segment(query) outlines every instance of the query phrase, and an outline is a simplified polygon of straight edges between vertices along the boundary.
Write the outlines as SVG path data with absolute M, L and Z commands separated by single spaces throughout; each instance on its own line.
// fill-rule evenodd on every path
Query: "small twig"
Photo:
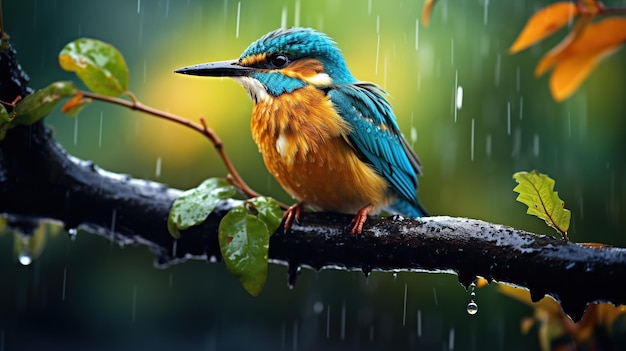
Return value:
M 130 92 L 124 93 L 133 101 L 128 101 L 120 98 L 104 96 L 99 94 L 85 91 L 80 91 L 76 93 L 89 98 L 115 104 L 152 115 L 161 118 L 174 122 L 187 127 L 200 133 L 209 139 L 218 153 L 229 173 L 228 180 L 236 187 L 241 190 L 244 194 L 250 198 L 260 196 L 260 194 L 249 187 L 238 173 L 224 150 L 223 143 L 214 131 L 206 125 L 204 118 L 200 117 L 200 124 L 191 121 L 176 115 L 147 106 L 143 104 Z M 282 208 L 286 208 L 284 204 L 280 204 Z
M 18 95 L 12 102 L 8 102 L 1 100 L 0 99 L 0 104 L 1 104 L 7 107 L 14 108 L 15 108 L 16 104 L 21 100 L 22 100 L 22 97 Z

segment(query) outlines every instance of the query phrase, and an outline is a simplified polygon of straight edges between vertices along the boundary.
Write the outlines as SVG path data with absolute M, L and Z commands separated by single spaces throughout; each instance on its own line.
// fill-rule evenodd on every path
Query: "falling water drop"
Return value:
M 314 313 L 318 315 L 322 313 L 324 309 L 324 305 L 323 302 L 319 301 L 316 301 L 313 305 L 313 309 Z
M 330 335 L 330 322 L 331 306 L 328 306 L 327 310 L 326 321 L 326 338 L 329 339 Z
M 472 118 L 471 123 L 471 161 L 474 161 L 474 148 L 475 144 L 474 140 L 475 132 L 475 122 L 474 118 Z
M 299 27 L 300 25 L 300 21 L 301 9 L 300 0 L 296 0 L 295 2 L 294 15 L 294 25 L 295 27 Z
M 287 8 L 288 7 L 284 6 L 281 13 L 281 28 L 287 28 L 287 17 L 288 11 L 287 13 Z
M 67 229 L 68 237 L 69 235 L 70 240 L 75 241 L 78 232 L 77 228 L 71 228 Z
M 418 309 L 417 312 L 417 318 L 416 316 L 417 322 L 417 333 L 418 337 L 421 337 L 422 335 L 422 323 L 421 310 Z
M 407 294 L 408 290 L 407 283 L 405 283 L 404 290 L 404 297 L 403 308 L 403 312 L 402 325 L 404 326 L 406 325 L 406 321 L 407 303 Z
M 102 145 L 102 138 L 103 120 L 103 112 L 101 109 L 100 118 L 99 132 L 98 147 L 101 147 Z
M 294 289 L 295 287 L 296 281 L 298 276 L 301 271 L 301 266 L 297 265 L 299 264 L 294 264 L 290 263 L 288 269 L 288 288 L 290 289 Z
M 76 145 L 77 145 L 78 126 L 78 125 L 78 116 L 74 118 L 74 127 L 73 144 Z
M 467 306 L 467 313 L 471 315 L 475 315 L 478 311 L 478 306 L 475 302 L 471 301 Z
M 31 264 L 33 260 L 29 250 L 27 246 L 26 245 L 20 253 L 18 257 L 19 262 L 23 265 L 26 266 Z
M 416 21 L 415 39 L 415 50 L 417 51 L 419 48 L 419 18 L 417 18 Z
M 467 313 L 471 315 L 475 315 L 478 311 L 478 306 L 476 302 L 474 300 L 476 295 L 475 291 L 476 285 L 476 281 L 475 281 L 470 284 L 470 301 L 467 306 Z
M 341 321 L 340 336 L 340 340 L 345 340 L 346 330 L 346 304 L 344 299 L 342 306 L 341 315 Z
M 237 7 L 236 27 L 236 38 L 239 38 L 240 19 L 241 7 L 241 1 L 239 1 Z
M 62 294 L 62 301 L 65 301 L 66 293 L 66 287 L 67 273 L 67 269 L 65 266 L 63 273 L 63 277 Z
M 162 158 L 161 157 L 157 157 L 156 161 L 156 165 L 155 174 L 156 178 L 158 178 L 162 175 L 161 174 Z

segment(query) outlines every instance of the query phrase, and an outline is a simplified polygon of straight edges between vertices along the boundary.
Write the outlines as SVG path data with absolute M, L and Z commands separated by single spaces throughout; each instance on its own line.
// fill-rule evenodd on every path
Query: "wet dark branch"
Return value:
M 412 270 L 453 272 L 457 274 L 461 283 L 467 286 L 476 275 L 529 288 L 535 300 L 548 293 L 558 299 L 566 313 L 578 321 L 588 302 L 606 301 L 616 304 L 626 304 L 626 287 L 619 283 L 626 278 L 626 250 L 621 248 L 602 249 L 586 247 L 481 221 L 461 218 L 435 217 L 418 220 L 373 218 L 367 221 L 362 236 L 349 235 L 350 216 L 324 213 L 305 213 L 300 223 L 294 225 L 289 233 L 279 232 L 272 236 L 270 247 L 270 259 L 276 263 L 288 264 L 293 272 L 301 265 L 319 269 L 331 267 L 354 270 Z M 93 164 L 70 156 L 59 146 L 42 122 L 29 127 L 21 127 L 10 130 L 5 140 L 0 142 L 0 213 L 8 214 L 13 223 L 23 223 L 29 220 L 51 219 L 63 222 L 67 228 L 81 228 L 123 244 L 140 244 L 148 246 L 156 255 L 158 264 L 163 266 L 188 259 L 220 258 L 216 232 L 220 219 L 237 201 L 224 201 L 203 225 L 186 230 L 176 243 L 167 231 L 166 223 L 169 207 L 180 192 L 164 185 L 104 171 Z M 13 98 L 3 87 L 2 98 L 9 100 Z M 23 88 L 13 90 L 19 95 Z

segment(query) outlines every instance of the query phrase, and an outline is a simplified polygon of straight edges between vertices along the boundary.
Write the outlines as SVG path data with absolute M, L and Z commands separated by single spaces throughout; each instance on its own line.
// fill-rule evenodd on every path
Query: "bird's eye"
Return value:
M 283 67 L 289 63 L 289 59 L 286 55 L 278 54 L 279 55 L 275 55 L 270 58 L 270 63 L 276 68 L 281 68 Z

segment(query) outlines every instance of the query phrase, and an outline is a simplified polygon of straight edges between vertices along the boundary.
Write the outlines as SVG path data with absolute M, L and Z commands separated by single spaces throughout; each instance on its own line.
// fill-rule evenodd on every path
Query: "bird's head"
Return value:
M 357 81 L 350 72 L 340 51 L 332 40 L 324 34 L 309 28 L 291 28 L 274 30 L 251 44 L 242 54 L 239 59 L 233 60 L 199 64 L 178 69 L 176 73 L 204 76 L 231 77 L 244 86 L 252 99 L 258 102 L 270 96 L 275 97 L 284 93 L 288 93 L 308 85 L 312 85 L 319 88 L 324 88 L 334 84 L 347 84 Z

